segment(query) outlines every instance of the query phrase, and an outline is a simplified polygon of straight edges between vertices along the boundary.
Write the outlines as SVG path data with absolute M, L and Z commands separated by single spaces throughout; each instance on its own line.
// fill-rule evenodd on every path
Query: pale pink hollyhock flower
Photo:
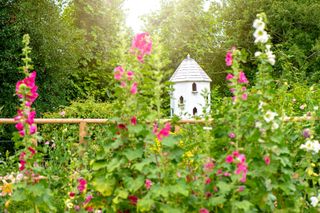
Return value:
M 227 66 L 231 66 L 232 64 L 233 59 L 232 56 L 232 52 L 230 51 L 228 51 L 226 55 L 225 60 Z
M 131 49 L 130 47 L 130 52 L 135 54 L 136 55 L 138 60 L 142 63 L 144 62 L 144 56 L 147 54 L 151 54 L 152 45 L 152 41 L 150 37 L 149 33 L 145 32 L 144 33 L 140 33 L 135 36 L 132 42 Z
M 48 141 L 47 141 L 43 144 L 48 145 L 51 143 Z
M 212 161 L 208 161 L 210 162 L 205 163 L 203 167 L 204 167 L 204 171 L 208 172 L 212 172 L 213 169 L 215 165 L 214 164 Z
M 137 83 L 136 82 L 132 84 L 130 91 L 130 93 L 134 95 L 135 94 L 137 93 Z
M 234 138 L 236 137 L 235 133 L 232 132 L 228 134 L 229 138 L 233 139 Z
M 226 75 L 226 80 L 231 80 L 234 76 L 232 74 L 228 73 L 227 77 Z
M 133 71 L 127 71 L 127 76 L 129 81 L 133 79 L 134 73 Z
M 208 212 L 210 211 L 205 208 L 201 208 L 199 211 L 199 213 L 210 213 Z
M 247 88 L 246 87 L 242 87 L 241 89 L 242 91 L 246 91 Z
M 120 85 L 122 88 L 126 87 L 126 82 L 122 81 Z
M 241 71 L 239 74 L 239 77 L 238 82 L 241 83 L 249 83 L 249 82 L 246 77 L 244 72 Z
M 269 165 L 270 163 L 270 157 L 269 156 L 265 156 L 264 159 L 266 165 Z
M 123 74 L 124 74 L 124 68 L 123 70 L 122 66 L 119 66 L 115 68 L 114 71 L 114 77 L 116 80 L 120 80 L 121 79 Z
M 224 172 L 223 176 L 228 177 L 232 175 L 228 172 Z
M 247 100 L 248 96 L 245 92 L 243 95 L 242 93 L 242 100 Z
M 134 116 L 133 116 L 130 121 L 132 125 L 136 125 L 137 123 L 137 118 Z
M 244 163 L 246 159 L 245 155 L 241 154 L 237 157 L 238 159 L 241 163 Z
M 145 181 L 145 186 L 148 191 L 151 187 L 152 185 L 153 184 L 151 180 L 147 179 Z
M 225 161 L 227 162 L 225 163 L 232 163 L 233 161 L 233 157 L 230 155 L 227 156 Z

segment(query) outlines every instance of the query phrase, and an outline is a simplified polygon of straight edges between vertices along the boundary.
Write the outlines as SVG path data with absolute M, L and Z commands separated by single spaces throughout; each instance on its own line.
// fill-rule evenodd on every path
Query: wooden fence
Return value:
M 37 118 L 39 119 L 34 119 L 34 123 L 37 124 L 78 124 L 79 126 L 79 142 L 84 144 L 85 140 L 84 139 L 87 133 L 87 124 L 105 124 L 114 122 L 108 119 L 92 119 L 70 118 L 57 118 L 51 119 L 41 118 Z M 319 120 L 319 117 L 304 116 L 302 117 L 286 117 L 282 119 L 286 122 L 292 121 L 290 122 L 297 122 L 315 120 Z M 190 119 L 188 120 L 182 120 L 178 121 L 178 124 L 189 124 L 203 123 L 207 122 L 203 120 L 198 120 Z M 16 121 L 12 118 L 0 118 L 0 125 L 3 124 L 14 124 L 18 122 L 19 121 Z M 166 122 L 170 121 L 170 119 L 162 119 L 161 122 Z M 210 123 L 214 120 L 210 119 L 209 121 Z

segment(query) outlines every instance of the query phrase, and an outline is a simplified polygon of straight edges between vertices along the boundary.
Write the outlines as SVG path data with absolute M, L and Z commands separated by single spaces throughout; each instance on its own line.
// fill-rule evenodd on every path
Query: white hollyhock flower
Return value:
M 279 115 L 275 112 L 271 112 L 273 111 L 268 110 L 264 116 L 265 121 L 268 123 L 271 121 L 273 121 L 276 116 L 277 116 Z
M 275 56 L 272 51 L 266 51 L 267 59 L 270 64 L 273 65 L 275 64 Z
M 312 151 L 315 153 L 313 154 L 317 154 L 318 153 L 320 149 L 320 145 L 318 140 L 314 140 L 313 142 Z
M 266 43 L 268 41 L 269 37 L 269 36 L 265 30 L 258 29 L 254 32 L 253 36 L 254 34 L 255 39 L 254 43 Z
M 263 19 L 255 19 L 253 23 L 253 26 L 255 29 L 259 29 L 264 30 L 265 26 L 265 23 L 261 20 Z
M 311 204 L 313 207 L 316 207 L 319 201 L 317 197 L 314 196 L 310 198 Z
M 255 53 L 255 57 L 259 57 L 262 53 L 263 52 L 258 51 L 256 52 Z
M 273 122 L 272 125 L 272 130 L 278 129 L 279 128 L 279 124 L 275 122 Z

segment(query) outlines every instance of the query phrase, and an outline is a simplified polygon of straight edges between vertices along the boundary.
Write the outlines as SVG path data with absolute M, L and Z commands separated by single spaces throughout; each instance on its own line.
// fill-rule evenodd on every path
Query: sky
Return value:
M 155 11 L 160 8 L 160 0 L 125 0 L 124 7 L 127 16 L 126 19 L 126 24 L 133 29 L 135 33 L 141 32 L 143 26 L 143 22 L 138 18 L 149 13 Z M 205 7 L 209 5 L 210 1 L 208 1 L 206 6 Z

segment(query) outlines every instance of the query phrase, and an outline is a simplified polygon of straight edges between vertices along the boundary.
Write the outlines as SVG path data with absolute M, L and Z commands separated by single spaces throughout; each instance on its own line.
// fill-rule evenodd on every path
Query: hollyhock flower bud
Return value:
M 132 71 L 127 71 L 127 76 L 129 81 L 133 79 L 134 72 Z
M 230 80 L 235 77 L 231 74 L 229 72 L 226 77 L 226 80 Z
M 199 211 L 199 213 L 209 213 L 209 210 L 205 208 L 201 208 Z
M 205 184 L 207 185 L 211 183 L 211 179 L 208 177 L 207 179 L 206 177 Z
M 266 165 L 269 165 L 270 163 L 270 157 L 269 156 L 265 156 L 264 159 Z
M 234 139 L 236 137 L 235 133 L 232 132 L 228 134 L 229 138 Z
M 135 94 L 137 93 L 137 83 L 136 82 L 132 84 L 130 91 L 130 93 L 134 95 Z
M 225 161 L 227 162 L 225 163 L 232 163 L 234 159 L 233 158 L 231 155 L 229 155 L 227 156 Z
M 129 195 L 128 198 L 130 200 L 130 204 L 134 206 L 136 206 L 138 201 L 138 197 L 133 195 Z
M 233 60 L 232 56 L 232 52 L 230 51 L 228 51 L 225 58 L 226 66 L 231 66 L 232 64 L 232 60 Z
M 137 118 L 134 116 L 133 116 L 130 121 L 133 126 L 134 124 L 134 127 L 137 123 Z
M 305 129 L 304 128 L 303 133 L 304 138 L 309 138 L 311 136 L 310 131 L 310 129 Z
M 242 94 L 241 98 L 242 96 L 242 100 L 247 100 L 248 96 L 245 92 L 244 94 Z
M 145 186 L 148 191 L 150 189 L 152 185 L 152 181 L 148 179 L 146 179 L 145 182 Z

